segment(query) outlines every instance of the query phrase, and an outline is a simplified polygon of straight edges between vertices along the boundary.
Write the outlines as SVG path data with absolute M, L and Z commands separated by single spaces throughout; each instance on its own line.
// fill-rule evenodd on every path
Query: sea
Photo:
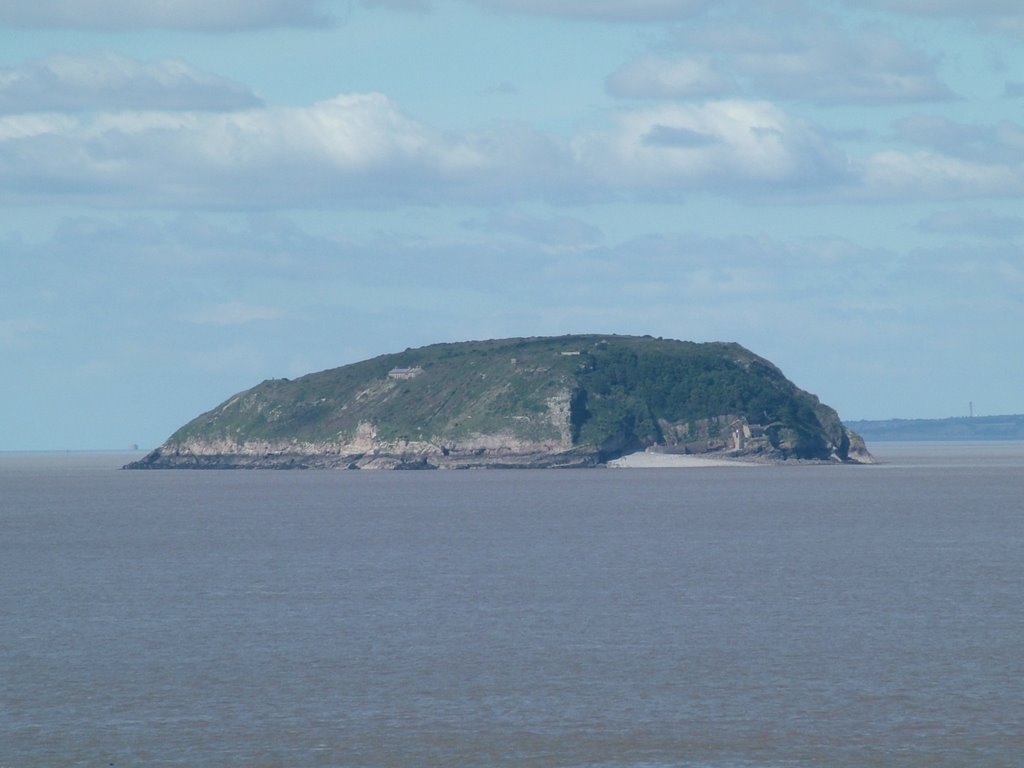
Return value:
M 1013 767 L 1024 765 L 1024 442 L 988 443 L 878 443 L 874 466 L 752 466 L 673 469 L 394 472 L 318 471 L 120 471 L 135 454 L 0 454 L 0 768 L 70 767 L 407 768 L 425 767 L 626 768 Z

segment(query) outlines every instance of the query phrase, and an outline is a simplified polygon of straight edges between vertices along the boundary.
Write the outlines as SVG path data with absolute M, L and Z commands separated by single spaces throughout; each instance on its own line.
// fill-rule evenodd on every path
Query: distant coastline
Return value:
M 1024 415 L 1013 415 L 958 417 L 939 419 L 902 419 L 845 421 L 845 426 L 860 435 L 867 443 L 893 441 L 979 441 L 1024 440 Z

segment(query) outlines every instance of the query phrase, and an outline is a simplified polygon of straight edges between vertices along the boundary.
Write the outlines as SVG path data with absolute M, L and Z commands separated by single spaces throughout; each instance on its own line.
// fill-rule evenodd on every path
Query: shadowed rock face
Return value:
M 650 338 L 594 335 L 513 339 L 435 345 L 381 357 L 295 379 L 269 380 L 235 396 L 180 428 L 162 446 L 128 468 L 372 468 L 407 469 L 494 467 L 595 467 L 625 453 L 647 448 L 669 452 L 729 456 L 768 461 L 801 460 L 863 463 L 872 461 L 860 438 L 845 428 L 834 411 L 787 380 L 775 366 L 734 343 L 703 344 Z

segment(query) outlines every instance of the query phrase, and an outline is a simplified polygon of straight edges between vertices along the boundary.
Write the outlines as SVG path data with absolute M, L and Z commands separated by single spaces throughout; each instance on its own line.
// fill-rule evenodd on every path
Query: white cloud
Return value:
M 226 113 L 117 112 L 73 119 L 66 116 L 13 116 L 0 119 L 0 195 L 67 195 L 145 205 L 259 207 L 269 205 L 302 206 L 333 199 L 370 204 L 380 200 L 423 200 L 439 194 L 441 188 L 459 185 L 491 163 L 469 140 L 443 134 L 405 116 L 392 101 L 379 94 L 343 95 L 305 108 L 269 108 Z
M 390 8 L 403 11 L 425 12 L 431 10 L 431 3 L 427 0 L 363 0 L 363 5 L 370 8 L 377 7 Z
M 346 94 L 304 107 L 267 107 L 229 112 L 126 110 L 91 113 L 29 113 L 0 116 L 0 200 L 10 203 L 84 203 L 92 206 L 243 209 L 428 205 L 446 202 L 488 204 L 535 200 L 582 202 L 637 196 L 670 197 L 696 190 L 749 198 L 837 200 L 928 200 L 1019 194 L 1024 187 L 1024 128 L 1007 120 L 992 126 L 967 125 L 932 117 L 909 118 L 896 124 L 894 138 L 917 145 L 908 152 L 895 146 L 861 157 L 848 156 L 817 126 L 772 103 L 738 99 L 652 105 L 614 111 L 565 139 L 519 123 L 503 123 L 472 134 L 443 131 L 413 119 L 383 94 Z
M 142 110 L 234 110 L 258 106 L 261 102 L 251 91 L 226 79 L 204 73 L 181 61 L 167 60 L 149 63 L 112 53 L 98 53 L 89 55 L 56 55 L 15 68 L 0 68 L 0 114 L 54 111 L 82 111 L 119 109 Z
M 617 112 L 612 129 L 581 134 L 573 145 L 582 164 L 595 177 L 611 183 L 637 187 L 732 188 L 737 191 L 768 186 L 830 185 L 845 176 L 845 159 L 831 148 L 812 125 L 792 117 L 771 103 L 732 100 L 690 105 L 676 104 Z
M 323 0 L 171 0 L 149 1 L 143 0 L 0 0 L 0 26 L 119 30 L 145 28 L 165 28 L 216 31 L 282 26 L 308 26 L 326 24 L 330 18 L 321 10 Z
M 588 20 L 611 21 L 669 21 L 690 18 L 711 5 L 710 0 L 471 0 L 477 4 L 489 8 L 506 12 L 552 16 Z
M 852 4 L 876 8 L 884 10 L 936 16 L 943 15 L 953 15 L 970 16 L 1012 14 L 1021 12 L 1019 0 L 851 0 Z
M 3 163 L 3 143 L 13 143 L 19 140 L 30 140 L 42 136 L 53 136 L 74 131 L 80 123 L 77 119 L 71 116 L 52 114 L 27 114 L 4 117 L 0 116 L 0 163 Z
M 606 87 L 609 93 L 619 98 L 662 99 L 704 97 L 722 94 L 735 85 L 731 79 L 717 70 L 709 57 L 693 57 L 677 58 L 651 55 L 647 55 L 626 64 L 607 78 Z
M 896 137 L 901 140 L 927 147 L 947 155 L 984 164 L 1001 164 L 1020 167 L 1024 163 L 1024 126 L 1004 120 L 992 125 L 984 125 L 959 122 L 943 117 L 917 115 L 897 121 L 894 127 Z
M 884 200 L 905 202 L 909 200 L 956 199 L 1020 195 L 1024 190 L 1024 170 L 1021 165 L 983 164 L 933 152 L 921 151 L 910 153 L 888 150 L 873 154 L 865 161 L 861 170 L 861 186 L 853 197 L 878 201 Z
M 1024 11 L 1019 0 L 847 0 L 854 4 L 886 11 L 899 12 L 921 16 L 940 17 L 957 17 L 977 23 L 983 30 L 1015 36 L 1024 36 Z
M 949 100 L 954 96 L 938 77 L 934 58 L 875 26 L 848 30 L 834 16 L 810 14 L 797 23 L 780 28 L 776 20 L 738 19 L 687 26 L 676 31 L 673 43 L 689 52 L 702 51 L 715 57 L 720 72 L 736 76 L 755 92 L 777 98 L 811 102 L 827 105 L 851 103 L 869 105 L 902 104 L 909 102 Z
M 952 209 L 937 212 L 920 221 L 918 227 L 921 231 L 941 235 L 951 235 L 974 236 L 995 239 L 1011 239 L 1024 235 L 1024 218 L 1017 216 L 1005 216 L 996 214 L 991 211 L 985 211 L 970 209 Z
M 1024 12 L 1023 14 L 1010 16 L 1002 16 L 991 20 L 983 25 L 987 30 L 1016 37 L 1024 37 Z

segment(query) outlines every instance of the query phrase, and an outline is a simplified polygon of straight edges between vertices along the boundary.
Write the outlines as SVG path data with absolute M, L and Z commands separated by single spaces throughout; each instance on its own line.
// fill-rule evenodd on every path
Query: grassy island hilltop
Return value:
M 805 460 L 863 463 L 872 461 L 861 439 L 844 427 L 835 411 L 789 381 L 773 364 L 734 343 L 696 343 L 655 338 L 608 335 L 573 335 L 438 344 L 387 355 L 294 379 L 272 379 L 238 394 L 180 428 L 164 444 L 128 468 L 426 468 L 598 466 L 621 455 L 642 449 L 776 461 Z

